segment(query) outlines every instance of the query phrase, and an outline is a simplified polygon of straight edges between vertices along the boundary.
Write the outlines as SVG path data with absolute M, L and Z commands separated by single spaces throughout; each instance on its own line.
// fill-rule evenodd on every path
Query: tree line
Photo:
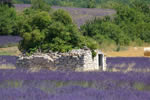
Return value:
M 130 5 L 119 5 L 115 7 L 116 13 L 114 16 L 107 16 L 103 19 L 96 19 L 92 21 L 87 22 L 86 24 L 81 27 L 82 31 L 84 36 L 88 36 L 93 38 L 98 41 L 100 45 L 101 44 L 105 42 L 114 43 L 117 45 L 129 45 L 134 42 L 138 45 L 141 45 L 146 42 L 146 43 L 150 43 L 150 8 L 148 4 L 143 2 L 135 2 Z
M 88 46 L 92 51 L 97 48 L 102 47 L 103 44 L 107 45 L 108 44 L 114 44 L 118 46 L 125 46 L 129 45 L 134 42 L 138 45 L 142 45 L 144 43 L 150 43 L 150 8 L 148 4 L 143 2 L 135 2 L 130 5 L 124 5 L 120 4 L 114 8 L 116 10 L 116 14 L 111 16 L 107 16 L 101 19 L 96 17 L 95 20 L 88 21 L 86 24 L 81 26 L 80 29 L 74 24 L 71 17 L 68 12 L 61 9 L 54 11 L 48 4 L 41 0 L 32 0 L 32 6 L 26 9 L 22 12 L 16 12 L 15 8 L 6 4 L 0 4 L 0 35 L 19 35 L 24 39 L 20 42 L 19 49 L 24 52 L 32 53 L 38 51 L 47 52 L 51 51 L 66 52 L 72 49 L 78 48 L 82 48 L 84 46 Z
M 68 12 L 65 11 L 61 9 L 54 11 L 54 10 L 50 8 L 51 7 L 41 0 L 33 0 L 31 8 L 26 9 L 22 12 L 16 12 L 15 8 L 11 7 L 7 5 L 3 4 L 0 5 L 0 35 L 18 35 L 22 37 L 23 39 L 19 44 L 19 48 L 21 52 L 28 53 L 32 53 L 38 51 L 44 52 L 55 51 L 62 52 L 66 52 L 72 49 L 79 48 L 81 48 L 86 45 L 87 46 L 93 50 L 94 49 L 92 45 L 93 42 L 89 43 L 87 41 L 83 36 L 76 25 L 73 22 L 71 17 Z M 41 2 L 36 2 L 39 1 Z

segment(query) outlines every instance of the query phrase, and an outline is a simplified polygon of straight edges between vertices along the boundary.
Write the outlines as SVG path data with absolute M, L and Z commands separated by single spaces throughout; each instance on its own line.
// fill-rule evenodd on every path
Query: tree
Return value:
M 31 20 L 31 24 L 34 29 L 38 28 L 41 32 L 45 27 L 46 29 L 48 25 L 51 24 L 51 19 L 52 21 L 51 17 L 47 12 L 43 11 L 41 12 L 39 12 L 33 15 Z
M 87 6 L 87 8 L 96 8 L 96 4 L 95 0 L 89 0 L 89 2 Z
M 93 21 L 89 22 L 83 26 L 82 27 L 81 29 L 84 35 L 84 36 L 88 36 L 91 37 L 96 40 L 101 44 L 105 41 L 104 40 L 110 41 L 114 41 L 117 45 L 123 45 L 128 44 L 128 40 L 126 34 L 124 34 L 124 33 L 120 27 L 121 26 L 114 24 L 116 23 L 112 23 L 110 20 L 102 19 L 104 20 L 100 19 L 96 19 Z
M 31 0 L 32 8 L 37 10 L 37 9 L 45 11 L 49 11 L 50 10 L 50 6 L 43 1 L 45 0 Z
M 68 12 L 65 11 L 61 9 L 58 9 L 58 10 L 54 12 L 52 16 L 53 20 L 58 21 L 64 24 L 65 25 L 74 23 L 72 21 L 72 19 Z
M 135 1 L 133 2 L 131 3 L 133 4 L 130 4 L 131 7 L 136 9 L 146 14 L 150 13 L 150 8 L 148 3 L 144 1 Z
M 9 35 L 13 33 L 13 28 L 15 24 L 17 18 L 16 14 L 16 10 L 15 12 L 14 8 L 10 8 L 6 5 L 0 5 L 0 35 Z
M 48 49 L 52 48 L 53 51 L 57 51 L 64 52 L 68 51 L 73 48 L 78 48 L 82 47 L 81 35 L 80 34 L 76 26 L 75 25 L 71 25 L 65 26 L 63 23 L 59 22 L 53 22 L 48 28 L 46 36 L 46 42 L 49 44 L 47 48 L 50 48 Z
M 31 28 L 31 31 L 25 30 L 24 31 L 21 36 L 22 36 L 23 39 L 20 44 L 19 47 L 22 52 L 26 52 L 31 53 L 36 51 L 39 50 L 43 52 L 48 52 L 49 50 L 61 52 L 65 52 L 70 50 L 73 48 L 79 48 L 83 46 L 84 45 L 82 41 L 81 40 L 82 37 L 76 25 L 73 24 L 70 15 L 66 12 L 61 10 L 57 10 L 59 11 L 55 11 L 51 16 L 48 12 L 41 11 L 43 12 L 36 11 L 38 12 L 34 12 L 34 15 L 27 13 L 27 16 L 30 16 L 26 22 L 27 22 L 27 26 L 28 24 Z
M 23 39 L 20 45 L 20 50 L 24 52 L 24 51 L 27 52 L 34 52 L 39 48 L 40 48 L 41 45 L 45 37 L 44 33 L 43 32 L 39 32 L 41 31 L 37 29 L 35 30 L 31 31 L 33 32 L 28 33 L 28 32 L 23 34 L 22 38 L 23 36 Z
M 140 23 L 136 25 L 137 34 L 138 38 L 144 41 L 145 42 L 150 43 L 150 23 L 146 23 L 142 22 L 144 23 Z
M 119 24 L 122 22 L 120 21 L 124 21 L 126 23 L 131 23 L 129 22 L 137 23 L 138 23 L 138 22 L 143 20 L 145 16 L 143 15 L 144 14 L 139 11 L 133 8 L 131 8 L 127 6 L 122 6 L 124 7 L 121 6 L 116 9 L 117 11 L 117 13 L 115 19 L 116 23 Z

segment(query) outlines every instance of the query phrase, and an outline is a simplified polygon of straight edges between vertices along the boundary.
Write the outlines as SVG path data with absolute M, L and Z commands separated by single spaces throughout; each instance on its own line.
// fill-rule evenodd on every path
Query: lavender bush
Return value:
M 5 65 L 3 64 L 8 65 L 12 65 L 16 66 L 17 58 L 16 56 L 0 56 L 0 65 Z
M 10 46 L 8 45 L 12 46 L 10 45 L 16 45 L 18 42 L 19 44 L 19 42 L 22 38 L 18 36 L 0 36 L 0 47 Z
M 134 70 L 135 69 L 136 70 L 137 69 L 144 70 L 144 69 L 148 71 L 150 70 L 150 58 L 146 57 L 118 57 L 110 58 L 112 57 L 108 58 L 107 59 L 107 65 L 108 69 L 112 69 L 115 68 L 119 70 L 125 70 L 131 68 Z
M 87 88 L 83 88 L 78 87 L 74 93 L 72 91 L 68 93 L 63 93 L 59 92 L 55 94 L 48 94 L 43 91 L 36 88 L 28 88 L 23 91 L 23 90 L 19 88 L 1 89 L 0 90 L 1 92 L 0 97 L 4 99 L 2 100 L 149 100 L 150 96 L 149 97 L 149 92 L 143 92 L 131 90 L 122 89 L 114 90 L 110 90 L 104 91 L 95 89 Z M 67 87 L 71 89 L 73 88 L 71 87 Z M 65 90 L 64 88 L 63 91 Z

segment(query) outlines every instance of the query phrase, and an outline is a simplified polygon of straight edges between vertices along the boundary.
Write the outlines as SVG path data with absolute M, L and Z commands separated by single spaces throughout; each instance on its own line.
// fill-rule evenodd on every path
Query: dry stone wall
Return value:
M 97 51 L 96 50 L 97 54 L 96 57 L 92 58 L 92 55 L 91 50 L 87 49 L 81 49 L 73 50 L 69 52 L 65 53 L 57 53 L 52 52 L 44 54 L 42 53 L 36 53 L 30 56 L 25 56 L 27 55 L 21 56 L 19 57 L 18 62 L 18 67 L 23 68 L 44 68 L 52 70 L 59 70 L 63 71 L 65 70 L 80 71 L 90 71 L 102 69 L 101 66 L 98 65 L 98 56 L 99 52 Z

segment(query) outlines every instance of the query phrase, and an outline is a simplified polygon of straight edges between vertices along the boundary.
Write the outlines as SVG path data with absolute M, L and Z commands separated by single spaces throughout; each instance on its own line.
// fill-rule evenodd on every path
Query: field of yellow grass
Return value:
M 103 52 L 107 55 L 105 56 L 112 57 L 143 57 L 144 55 L 144 47 L 128 47 L 128 49 L 126 50 L 118 51 L 120 52 L 114 51 L 106 51 L 105 53 L 105 51 Z
M 17 56 L 22 53 L 19 52 L 21 51 L 19 51 L 17 46 L 14 46 L 14 47 L 0 48 L 0 55 L 6 55 Z

